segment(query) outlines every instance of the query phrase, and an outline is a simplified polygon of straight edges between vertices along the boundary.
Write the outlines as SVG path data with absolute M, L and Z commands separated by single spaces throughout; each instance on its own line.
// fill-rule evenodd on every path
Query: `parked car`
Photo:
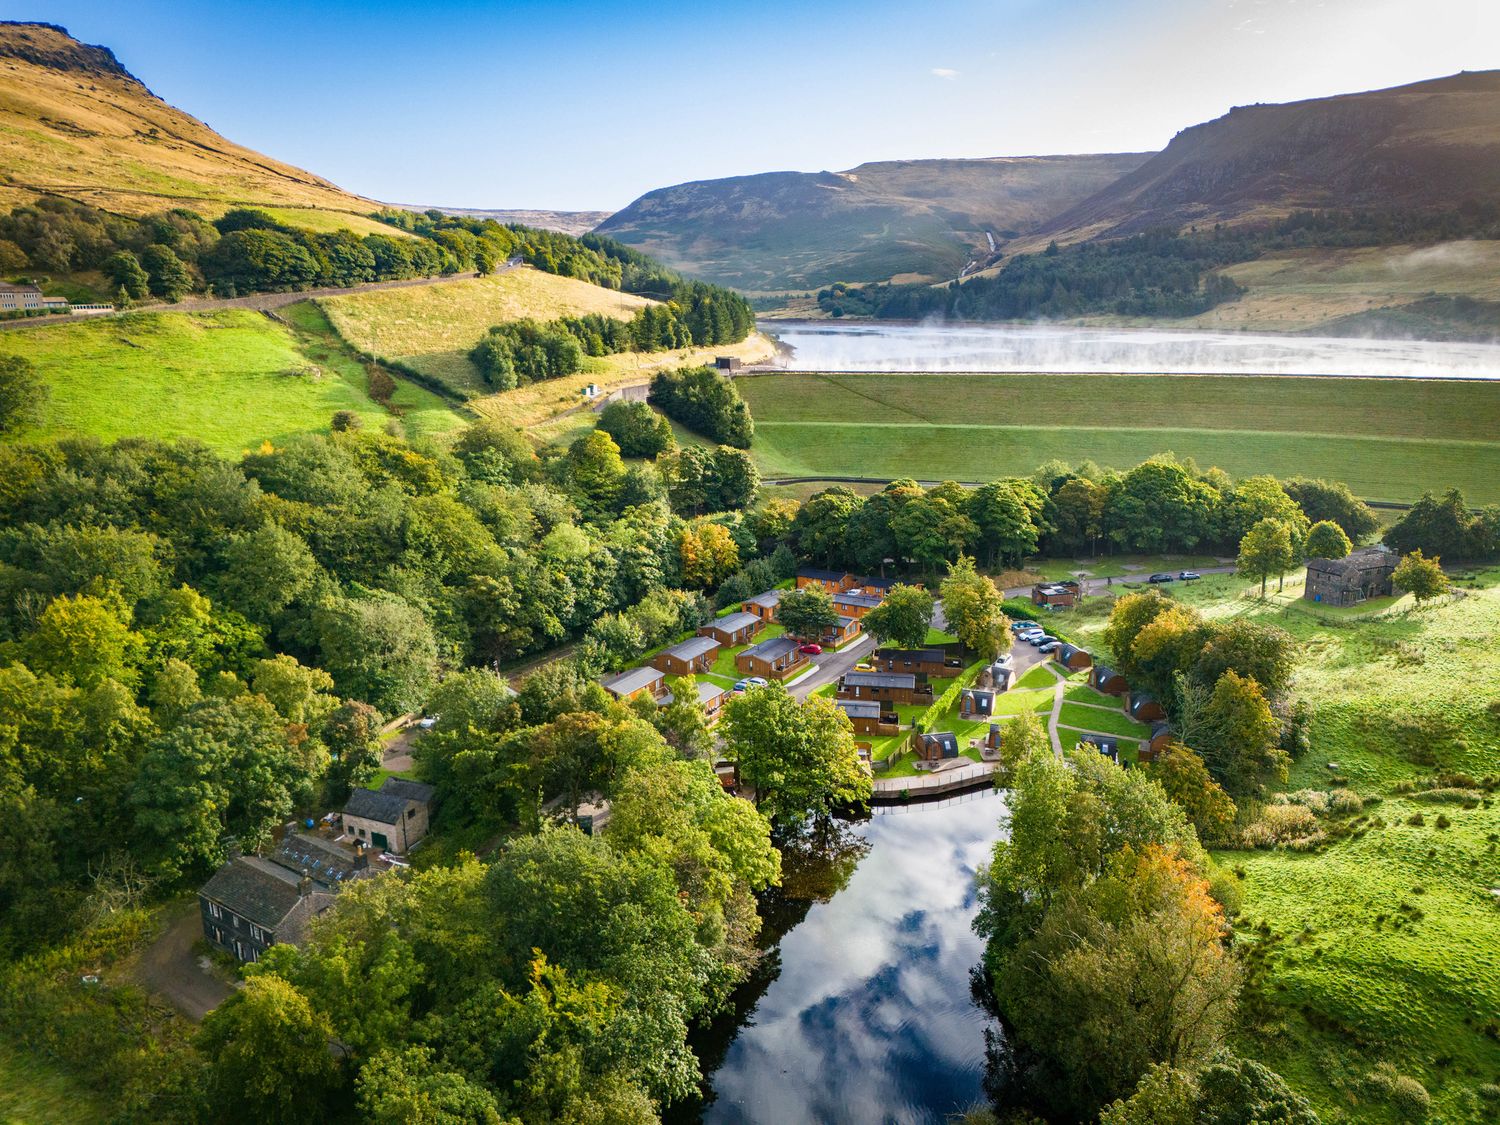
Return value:
M 1159 584 L 1174 582 L 1174 576 L 1169 573 L 1156 573 L 1151 575 L 1147 580 L 1149 584 Z
M 419 729 L 425 731 L 433 729 L 436 725 L 437 719 L 429 716 L 419 719 L 416 724 Z
M 874 665 L 868 662 L 859 662 L 854 667 L 854 671 L 861 672 L 871 672 L 875 671 Z
M 1017 621 L 1012 622 L 1010 628 L 1012 632 L 1016 634 L 1036 628 L 1035 623 L 1029 620 L 1022 619 Z
M 1045 654 L 1053 652 L 1060 646 L 1060 642 L 1055 639 L 1047 639 L 1038 645 L 1038 651 Z
M 761 677 L 749 677 L 745 682 L 751 687 L 757 687 L 768 686 L 769 681 Z
M 748 681 L 743 679 L 736 682 L 732 690 L 736 693 L 743 693 L 747 691 L 750 685 Z
M 1046 642 L 1056 639 L 1043 632 L 1039 632 L 1034 634 L 1029 634 L 1024 638 L 1028 644 L 1038 648 Z
M 1201 580 L 1201 574 L 1197 572 L 1188 570 L 1184 570 L 1178 573 L 1178 579 L 1185 581 Z
M 799 651 L 804 654 L 813 655 L 820 655 L 823 651 L 821 645 L 816 643 L 808 643 L 800 646 Z

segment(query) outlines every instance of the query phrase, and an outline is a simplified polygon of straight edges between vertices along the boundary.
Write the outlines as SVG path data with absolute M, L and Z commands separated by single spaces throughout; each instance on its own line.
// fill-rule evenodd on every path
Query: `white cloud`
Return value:
M 935 76 L 945 80 L 952 81 L 957 79 L 960 72 L 952 68 L 940 67 L 932 68 L 931 73 Z

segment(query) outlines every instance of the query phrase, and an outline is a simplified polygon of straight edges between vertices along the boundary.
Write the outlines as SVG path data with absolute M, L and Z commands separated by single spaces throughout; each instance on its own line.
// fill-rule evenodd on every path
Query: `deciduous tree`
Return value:
M 777 619 L 792 636 L 815 641 L 836 624 L 838 616 L 830 596 L 821 586 L 810 586 L 784 592 L 777 608 Z
M 890 642 L 902 648 L 913 649 L 923 646 L 936 608 L 932 595 L 920 587 L 898 584 L 891 588 L 880 605 L 870 610 L 862 619 L 863 628 L 883 643 Z
M 1448 581 L 1441 568 L 1439 557 L 1426 558 L 1419 548 L 1404 556 L 1392 574 L 1392 580 L 1395 586 L 1412 594 L 1419 605 L 1442 595 L 1448 590 Z

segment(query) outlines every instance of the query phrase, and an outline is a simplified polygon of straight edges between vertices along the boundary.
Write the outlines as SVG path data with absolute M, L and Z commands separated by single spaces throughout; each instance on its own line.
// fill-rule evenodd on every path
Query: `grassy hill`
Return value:
M 84 45 L 51 24 L 0 22 L 0 206 L 8 208 L 45 194 L 67 197 L 122 214 L 145 214 L 180 205 L 210 216 L 243 205 L 279 208 L 297 225 L 321 230 L 319 216 L 336 215 L 334 226 L 390 231 L 362 217 L 379 205 L 342 190 L 325 179 L 230 142 L 202 122 L 164 102 L 124 69 L 107 48 Z
M 1161 152 L 1092 197 L 1047 219 L 1032 240 L 1038 247 L 1053 237 L 1062 242 L 1132 233 L 1158 226 L 1206 225 L 1281 216 L 1298 209 L 1331 208 L 1389 209 L 1451 207 L 1469 200 L 1493 199 L 1500 190 L 1500 70 L 1460 74 L 1401 87 L 1286 104 L 1237 107 L 1224 117 L 1183 130 Z
M 913 280 L 955 277 L 968 263 L 990 254 L 989 233 L 1002 243 L 1115 180 L 1144 161 L 1144 153 L 953 160 L 892 161 L 866 164 L 844 172 L 781 172 L 683 184 L 650 192 L 603 222 L 598 229 L 689 274 L 750 291 L 772 292 L 816 287 L 837 281 Z
M 1500 678 L 1500 569 L 1463 579 L 1461 596 L 1418 611 L 1409 597 L 1379 600 L 1360 610 L 1334 612 L 1302 602 L 1302 577 L 1294 574 L 1282 593 L 1262 602 L 1245 580 L 1221 575 L 1169 591 L 1213 618 L 1247 617 L 1285 627 L 1300 643 L 1292 693 L 1312 706 L 1311 748 L 1293 767 L 1286 789 L 1323 791 L 1346 783 L 1366 804 L 1357 817 L 1325 821 L 1330 839 L 1313 849 L 1229 850 L 1215 857 L 1242 878 L 1243 905 L 1235 936 L 1266 974 L 1255 976 L 1245 1007 L 1246 1027 L 1236 1048 L 1280 1072 L 1329 1121 L 1392 1123 L 1413 1120 L 1372 1076 L 1384 1065 L 1421 1082 L 1431 1097 L 1430 1121 L 1494 1121 L 1493 1083 L 1500 1071 L 1500 921 L 1490 889 L 1500 885 L 1500 809 L 1486 790 L 1446 788 L 1442 774 L 1493 775 L 1500 771 L 1500 719 L 1488 688 Z M 1056 613 L 1055 627 L 1088 643 L 1098 643 L 1111 602 L 1092 597 L 1081 610 Z
M 1025 475 L 1047 459 L 1127 467 L 1165 449 L 1234 474 L 1312 475 L 1341 479 L 1367 499 L 1409 501 L 1426 489 L 1462 488 L 1476 504 L 1500 501 L 1500 385 L 1468 382 L 1270 377 L 978 374 L 772 375 L 743 377 L 736 382 L 756 418 L 755 456 L 766 476 L 859 476 L 980 481 L 1006 475 Z
M 320 312 L 308 302 L 281 311 L 279 320 L 248 309 L 205 313 L 145 313 L 0 335 L 0 354 L 21 354 L 34 362 L 51 390 L 43 422 L 6 436 L 9 441 L 88 435 L 107 440 L 130 436 L 194 438 L 231 457 L 266 440 L 276 444 L 297 433 L 327 430 L 334 411 L 355 411 L 367 429 L 381 429 L 393 415 L 369 396 L 369 371 L 343 347 Z M 435 394 L 399 381 L 391 401 L 409 434 L 441 434 L 457 428 L 463 420 Z

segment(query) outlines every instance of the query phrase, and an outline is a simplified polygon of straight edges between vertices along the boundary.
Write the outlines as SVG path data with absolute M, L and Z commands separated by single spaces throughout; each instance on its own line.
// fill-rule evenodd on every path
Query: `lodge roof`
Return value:
M 642 667 L 628 670 L 601 682 L 608 691 L 621 697 L 629 696 L 642 689 L 652 687 L 663 679 L 663 673 L 651 667 Z
M 679 660 L 689 661 L 706 654 L 716 651 L 720 644 L 712 638 L 703 636 L 696 636 L 673 645 L 663 650 L 663 654 Z
M 858 672 L 852 671 L 844 675 L 841 682 L 845 686 L 902 688 L 914 688 L 916 684 L 916 676 L 912 673 Z
M 835 704 L 837 708 L 843 711 L 851 718 L 879 718 L 881 711 L 881 706 L 878 701 L 870 700 L 836 700 Z
M 705 627 L 711 627 L 717 630 L 732 633 L 747 627 L 757 627 L 762 624 L 761 619 L 754 614 L 744 611 L 738 611 L 710 621 Z
M 761 642 L 746 649 L 742 654 L 766 661 L 772 661 L 797 649 L 797 643 L 788 636 L 779 636 Z

